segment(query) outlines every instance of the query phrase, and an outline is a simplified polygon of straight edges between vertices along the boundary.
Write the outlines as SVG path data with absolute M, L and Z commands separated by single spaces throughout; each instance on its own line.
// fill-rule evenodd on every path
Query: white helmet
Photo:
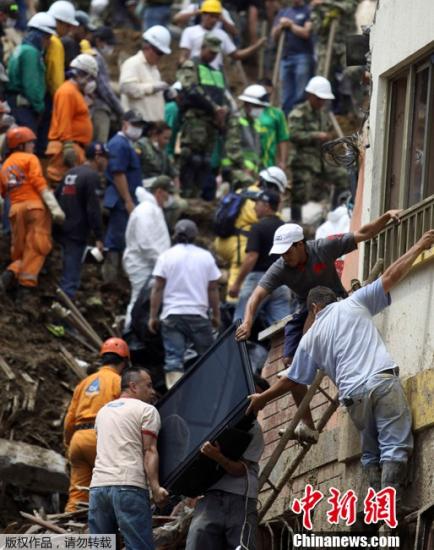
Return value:
M 30 19 L 27 24 L 27 27 L 30 28 L 37 29 L 45 33 L 53 35 L 57 35 L 56 30 L 56 22 L 53 16 L 46 12 L 39 12 L 34 15 Z
M 107 7 L 109 3 L 109 0 L 91 0 L 90 9 L 90 13 L 96 15 L 101 15 L 102 13 Z
M 170 43 L 171 45 L 171 36 L 169 30 L 165 27 L 161 25 L 155 25 L 146 30 L 143 34 L 143 39 L 159 50 L 165 54 L 170 54 L 171 52 Z
M 275 185 L 280 193 L 284 193 L 285 189 L 287 188 L 288 182 L 287 177 L 284 171 L 280 168 L 276 166 L 272 166 L 265 169 L 259 172 L 259 177 L 268 183 Z
M 336 99 L 332 91 L 330 82 L 324 77 L 320 76 L 316 76 L 311 78 L 306 86 L 305 91 L 314 95 L 321 99 Z
M 257 84 L 249 85 L 238 98 L 240 100 L 249 103 L 265 107 L 270 105 L 269 101 L 269 97 L 267 91 L 264 86 Z
M 70 64 L 70 68 L 77 69 L 86 73 L 96 78 L 98 74 L 98 66 L 97 62 L 93 56 L 89 54 L 80 54 L 72 60 Z
M 48 13 L 53 16 L 57 20 L 75 26 L 79 25 L 75 18 L 75 9 L 72 3 L 66 0 L 56 0 L 49 8 Z

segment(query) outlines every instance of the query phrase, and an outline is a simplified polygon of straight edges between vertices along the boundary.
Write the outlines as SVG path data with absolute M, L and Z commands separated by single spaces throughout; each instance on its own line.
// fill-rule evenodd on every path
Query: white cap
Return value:
M 75 18 L 75 9 L 72 3 L 66 0 L 57 0 L 49 7 L 48 12 L 51 15 L 57 20 L 67 23 L 74 26 L 78 26 L 79 22 Z
M 170 43 L 171 45 L 171 36 L 169 30 L 165 27 L 161 25 L 155 25 L 147 29 L 143 34 L 143 39 L 149 43 L 157 49 L 165 54 L 170 54 L 171 52 Z
M 268 254 L 283 254 L 288 251 L 291 246 L 295 243 L 304 240 L 304 235 L 302 227 L 297 224 L 292 223 L 288 223 L 279 227 L 275 232 L 273 240 L 273 246 Z
M 254 84 L 248 86 L 238 98 L 240 100 L 248 103 L 266 107 L 270 105 L 269 98 L 267 91 L 264 86 L 258 84 Z
M 27 24 L 27 27 L 37 29 L 47 34 L 57 35 L 56 30 L 56 22 L 53 16 L 46 12 L 38 12 L 30 18 Z
M 332 92 L 331 85 L 329 81 L 324 77 L 320 76 L 316 76 L 311 78 L 306 86 L 305 91 L 314 95 L 321 99 L 331 100 L 336 98 Z

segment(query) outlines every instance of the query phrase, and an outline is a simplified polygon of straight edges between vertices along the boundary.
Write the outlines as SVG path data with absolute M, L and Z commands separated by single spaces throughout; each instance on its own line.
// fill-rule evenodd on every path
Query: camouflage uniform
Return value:
M 178 175 L 176 170 L 168 154 L 165 150 L 161 150 L 153 144 L 151 140 L 145 137 L 139 140 L 135 145 L 135 149 L 140 159 L 143 179 L 154 177 L 162 175 L 166 175 L 173 179 Z
M 187 197 L 197 197 L 203 194 L 204 186 L 212 175 L 211 168 L 211 158 L 217 139 L 219 130 L 215 121 L 215 114 L 217 109 L 227 105 L 225 94 L 225 80 L 222 72 L 199 60 L 186 60 L 176 74 L 182 86 L 181 101 L 182 124 L 181 129 L 180 177 L 183 194 Z M 220 39 L 213 37 L 220 43 Z
M 347 169 L 329 166 L 321 157 L 321 142 L 312 135 L 318 132 L 333 132 L 333 128 L 327 112 L 323 110 L 314 110 L 308 101 L 295 107 L 288 116 L 289 138 L 292 145 L 289 162 L 292 173 L 292 198 L 293 216 L 298 217 L 302 205 L 310 200 L 321 200 L 330 198 L 331 184 L 334 184 L 337 191 L 341 191 L 349 187 Z
M 316 37 L 317 75 L 329 76 L 324 74 L 326 53 L 331 23 L 337 17 L 338 23 L 332 53 L 332 60 L 331 75 L 338 71 L 342 71 L 346 65 L 346 58 L 345 37 L 349 34 L 356 34 L 355 14 L 358 4 L 358 0 L 324 0 L 321 4 L 312 7 L 311 18 L 313 26 L 313 32 Z

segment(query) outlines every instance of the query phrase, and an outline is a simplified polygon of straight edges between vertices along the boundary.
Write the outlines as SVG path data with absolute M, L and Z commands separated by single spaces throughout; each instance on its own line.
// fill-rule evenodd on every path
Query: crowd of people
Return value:
M 14 47 L 0 52 L 3 72 L 0 103 L 2 231 L 11 238 L 10 261 L 0 278 L 0 290 L 21 306 L 38 285 L 38 277 L 55 241 L 62 247 L 61 289 L 74 301 L 79 290 L 83 260 L 89 256 L 101 264 L 101 278 L 106 287 L 122 284 L 124 272 L 130 282 L 130 297 L 123 326 L 124 338 L 134 331 L 138 311 L 148 337 L 161 336 L 165 385 L 168 390 L 183 376 L 188 349 L 201 356 L 213 343 L 222 323 L 222 300 L 231 320 L 242 320 L 236 334 L 239 340 L 250 338 L 258 315 L 267 326 L 293 313 L 285 331 L 285 364 L 293 367 L 272 389 L 259 377 L 251 408 L 256 412 L 273 398 L 291 389 L 298 405 L 320 362 L 322 347 L 310 358 L 308 375 L 298 366 L 312 345 L 303 336 L 323 309 L 347 295 L 339 277 L 340 258 L 376 235 L 399 214 L 393 210 L 350 234 L 348 204 L 355 187 L 347 169 L 325 163 L 321 147 L 337 137 L 329 109 L 346 113 L 344 37 L 355 30 L 354 14 L 358 0 L 292 0 L 287 7 L 274 1 L 184 3 L 176 14 L 170 2 L 94 1 L 83 12 L 66 0 L 57 0 L 29 17 Z M 65 441 L 71 466 L 71 483 L 67 511 L 74 511 L 79 502 L 87 502 L 90 487 L 89 528 L 94 533 L 122 532 L 127 548 L 153 548 L 148 487 L 157 505 L 164 505 L 168 493 L 159 485 L 156 441 L 160 425 L 150 373 L 141 367 L 129 367 L 130 351 L 126 342 L 117 338 L 106 341 L 101 349 L 102 367 L 77 387 L 65 420 Z M 252 442 L 238 462 L 225 457 L 215 442 L 204 442 L 201 452 L 219 465 L 225 475 L 197 506 L 187 542 L 188 549 L 233 547 L 244 538 L 244 478 L 251 479 L 246 511 L 251 527 L 255 522 L 258 463 L 264 446 L 259 424 L 254 423 Z M 226 75 L 228 62 L 243 72 L 242 61 L 255 60 L 265 48 L 265 75 L 271 76 L 273 54 L 280 58 L 280 84 L 263 75 L 236 95 Z M 185 213 L 192 199 L 213 204 L 212 245 L 208 251 L 198 244 L 199 228 Z M 113 80 L 112 65 L 120 48 L 116 26 L 143 31 L 141 48 L 119 66 L 118 83 Z M 399 277 L 394 275 L 351 302 L 373 314 L 380 310 L 370 302 L 377 298 L 386 307 L 386 293 Z M 317 226 L 331 210 L 328 221 L 316 230 L 318 237 L 341 236 L 306 240 L 304 206 L 312 201 L 321 205 Z M 18 27 L 17 18 L 22 9 L 11 0 L 0 2 L 0 27 Z M 304 440 L 318 439 L 309 413 L 296 432 Z M 405 462 L 412 445 L 407 422 L 404 454 L 390 454 L 389 461 Z M 334 380 L 338 352 L 328 351 L 327 371 Z M 270 36 L 260 36 L 261 20 L 270 22 Z M 222 267 L 227 268 L 227 284 L 224 298 L 221 291 Z M 329 294 L 310 294 L 319 284 L 330 289 Z M 394 369 L 391 358 L 384 369 L 371 371 L 372 376 Z M 180 27 L 179 49 L 175 49 L 174 25 Z M 331 27 L 336 40 L 326 52 Z M 387 481 L 392 482 L 398 470 L 392 468 Z M 254 536 L 249 534 L 248 548 L 254 549 Z M 378 465 L 378 458 L 370 458 L 365 465 Z M 433 242 L 428 236 L 417 251 Z M 140 306 L 147 302 L 146 316 Z

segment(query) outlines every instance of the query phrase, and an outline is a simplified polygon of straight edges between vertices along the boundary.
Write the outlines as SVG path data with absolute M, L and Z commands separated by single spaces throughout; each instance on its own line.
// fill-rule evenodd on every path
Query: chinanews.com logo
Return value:
M 400 544 L 399 537 L 395 536 L 371 536 L 343 533 L 321 534 L 307 533 L 309 534 L 294 534 L 293 539 L 294 548 L 399 548 Z M 384 524 L 391 529 L 395 529 L 398 524 L 396 513 L 396 490 L 392 487 L 386 487 L 379 491 L 369 488 L 363 502 L 363 520 L 366 525 Z M 329 525 L 334 526 L 340 525 L 350 527 L 356 523 L 358 497 L 352 489 L 342 492 L 338 488 L 330 487 L 328 497 L 325 502 L 329 505 L 326 514 L 326 519 Z M 291 511 L 302 516 L 302 523 L 305 530 L 313 531 L 312 513 L 317 505 L 327 497 L 309 483 L 305 488 L 303 496 L 299 498 L 294 498 L 290 507 Z

